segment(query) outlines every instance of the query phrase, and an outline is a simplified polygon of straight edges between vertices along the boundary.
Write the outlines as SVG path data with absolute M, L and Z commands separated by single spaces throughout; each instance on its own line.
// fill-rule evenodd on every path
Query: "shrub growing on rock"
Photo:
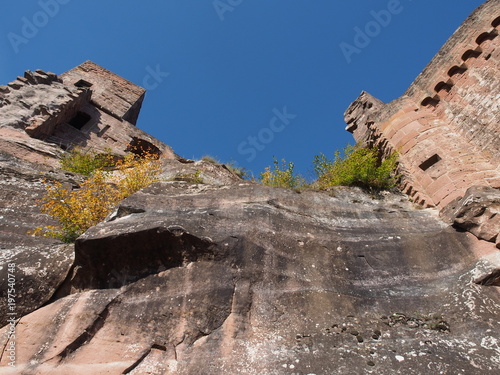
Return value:
M 94 150 L 90 150 L 79 147 L 75 147 L 61 156 L 60 161 L 61 168 L 67 171 L 88 176 L 89 176 L 96 171 L 113 166 L 113 159 L 110 153 L 98 153 Z
M 259 179 L 262 184 L 275 187 L 279 187 L 293 189 L 299 189 L 305 186 L 305 180 L 300 176 L 294 174 L 294 162 L 288 162 L 284 159 L 281 160 L 281 164 L 275 157 L 273 163 L 273 168 L 269 167 L 270 166 L 266 167 L 265 171 L 261 173 Z
M 248 171 L 243 167 L 238 166 L 235 161 L 232 161 L 228 163 L 223 164 L 227 167 L 228 171 L 229 170 L 235 174 L 242 179 L 250 178 L 250 175 Z
M 332 160 L 327 159 L 324 154 L 316 155 L 313 162 L 315 171 L 318 177 L 317 184 L 320 189 L 324 189 L 329 187 L 342 185 L 347 186 L 359 186 L 376 190 L 389 189 L 394 187 L 398 178 L 395 174 L 397 163 L 398 154 L 395 152 L 390 156 L 384 160 L 380 161 L 378 148 L 363 148 L 358 145 L 354 146 L 348 145 L 343 151 L 343 156 L 340 151 L 336 151 Z
M 161 173 L 161 162 L 155 155 L 147 153 L 141 156 L 140 157 L 133 153 L 128 153 L 125 158 L 117 161 L 115 165 L 117 170 L 112 178 L 112 182 L 116 184 L 120 194 L 120 200 L 138 191 L 152 183 L 159 181 L 159 177 Z
M 113 171 L 105 171 L 102 166 L 96 168 L 84 182 L 76 190 L 57 182 L 46 182 L 46 193 L 39 203 L 42 212 L 49 215 L 58 221 L 59 226 L 38 227 L 31 234 L 60 239 L 65 242 L 72 242 L 89 228 L 101 222 L 121 200 L 152 183 L 159 180 L 161 162 L 155 156 L 147 154 L 140 157 L 132 153 L 113 164 Z M 105 164 L 107 169 L 110 164 Z
M 120 195 L 117 187 L 107 182 L 105 173 L 101 171 L 96 171 L 93 175 L 83 182 L 78 189 L 73 190 L 69 187 L 64 185 L 59 182 L 51 183 L 46 182 L 46 193 L 40 201 L 41 211 L 51 216 L 59 222 L 59 226 L 39 227 L 35 229 L 34 234 L 48 237 L 57 238 L 65 242 L 72 242 L 89 228 L 95 225 L 104 219 L 120 199 Z

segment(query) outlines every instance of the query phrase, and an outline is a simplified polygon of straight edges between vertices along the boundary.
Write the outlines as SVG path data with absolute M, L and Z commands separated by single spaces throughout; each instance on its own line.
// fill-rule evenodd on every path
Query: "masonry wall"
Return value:
M 458 196 L 463 195 L 467 188 L 474 185 L 482 185 L 500 188 L 500 108 L 500 39 L 497 34 L 500 29 L 500 1 L 489 0 L 476 10 L 453 35 L 408 89 L 403 96 L 387 104 L 364 92 L 351 105 L 345 113 L 348 131 L 352 132 L 356 140 L 371 145 L 380 145 L 387 154 L 397 149 L 400 154 L 400 168 L 403 175 L 402 188 L 417 202 L 427 206 L 443 207 Z
M 78 85 L 90 88 L 93 92 L 92 99 L 92 104 L 116 118 L 125 120 L 135 125 L 139 114 L 146 90 L 140 87 L 91 61 L 86 61 L 80 65 L 62 74 L 60 77 L 65 84 L 70 85 Z
M 115 154 L 122 155 L 130 151 L 139 153 L 148 151 L 168 159 L 177 158 L 171 148 L 135 126 L 145 93 L 144 89 L 90 61 L 87 61 L 79 66 L 59 76 L 39 70 L 35 72 L 26 71 L 24 75 L 5 86 L 0 86 L 0 133 L 3 143 L 26 144 L 26 136 L 32 137 L 31 150 L 22 157 L 33 160 L 41 160 L 37 154 L 44 153 L 46 157 L 55 158 L 58 152 L 53 149 L 48 153 L 47 144 L 56 145 L 63 149 L 79 146 L 104 152 L 109 150 Z

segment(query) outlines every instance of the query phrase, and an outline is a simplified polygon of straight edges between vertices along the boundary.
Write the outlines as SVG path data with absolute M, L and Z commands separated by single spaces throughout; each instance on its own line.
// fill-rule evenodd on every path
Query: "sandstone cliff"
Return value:
M 457 231 L 440 221 L 433 210 L 417 210 L 403 195 L 388 193 L 376 200 L 357 189 L 339 189 L 334 197 L 309 190 L 301 193 L 244 182 L 220 186 L 173 181 L 156 183 L 124 200 L 109 218 L 80 237 L 75 244 L 75 263 L 49 304 L 23 317 L 16 326 L 17 369 L 4 368 L 2 373 L 49 374 L 176 374 L 300 374 L 405 373 L 412 374 L 450 372 L 492 374 L 498 371 L 498 347 L 500 294 L 495 286 L 478 285 L 475 281 L 487 279 L 500 257 L 493 245 Z M 67 270 L 49 268 L 48 275 L 66 275 Z M 1 330 L 3 345 L 7 345 L 7 327 Z M 37 276 L 40 283 L 48 276 Z M 8 363 L 4 355 L 2 367 Z
M 498 241 L 498 191 L 492 185 L 468 186 L 442 209 L 415 205 L 424 195 L 383 192 L 375 196 L 357 188 L 338 188 L 328 193 L 313 190 L 295 191 L 270 187 L 242 180 L 223 165 L 182 159 L 166 145 L 134 127 L 145 90 L 89 61 L 59 76 L 41 71 L 28 73 L 0 89 L 0 260 L 0 305 L 2 309 L 0 336 L 0 374 L 224 374 L 497 374 L 500 367 L 500 253 L 494 244 Z M 36 203 L 44 191 L 42 179 L 57 181 L 77 190 L 84 177 L 60 170 L 58 160 L 63 150 L 76 144 L 116 153 L 152 151 L 162 160 L 161 180 L 123 200 L 104 221 L 88 230 L 73 245 L 26 234 L 34 227 L 53 223 L 51 218 L 41 213 Z M 377 128 L 388 107 L 364 93 L 346 113 L 351 131 L 368 142 L 390 145 Z M 472 16 L 472 24 L 481 25 L 484 9 L 498 9 L 498 1 L 489 1 Z M 407 95 L 421 88 L 425 80 L 421 77 Z M 421 186 L 415 174 L 406 175 Z M 420 109 L 429 117 L 438 114 Z M 424 76 L 432 75 L 432 63 Z M 486 165 L 489 169 L 495 159 L 491 157 Z M 402 168 L 409 161 L 402 155 Z

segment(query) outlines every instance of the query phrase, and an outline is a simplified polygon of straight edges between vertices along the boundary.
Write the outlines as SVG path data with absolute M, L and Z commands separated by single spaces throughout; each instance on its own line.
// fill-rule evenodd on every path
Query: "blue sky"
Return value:
M 73 0 L 2 0 L 0 19 L 0 84 L 6 84 L 26 70 L 41 69 L 59 74 L 89 59 L 148 89 L 138 123 L 139 127 L 172 147 L 181 156 L 195 159 L 207 154 L 218 157 L 223 162 L 234 161 L 258 175 L 275 157 L 294 162 L 298 172 L 312 178 L 312 159 L 318 152 L 332 155 L 333 151 L 353 142 L 352 136 L 344 130 L 343 112 L 363 89 L 387 103 L 401 95 L 449 37 L 482 0 L 167 0 L 136 1 Z

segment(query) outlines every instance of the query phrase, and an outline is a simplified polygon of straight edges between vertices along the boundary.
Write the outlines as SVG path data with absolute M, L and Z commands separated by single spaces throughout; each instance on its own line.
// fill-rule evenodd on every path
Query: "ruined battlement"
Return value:
M 11 150 L 20 158 L 49 164 L 53 163 L 60 149 L 66 149 L 78 146 L 103 151 L 111 150 L 114 154 L 121 155 L 131 151 L 147 150 L 168 159 L 174 159 L 175 155 L 170 147 L 141 130 L 135 126 L 145 94 L 144 89 L 98 65 L 89 60 L 59 76 L 39 70 L 34 72 L 26 71 L 24 75 L 5 86 L 0 86 L 0 141 L 3 150 Z M 22 153 L 18 145 L 23 145 Z
M 442 208 L 464 193 L 471 186 L 478 185 L 500 189 L 500 100 L 500 39 L 498 35 L 500 28 L 500 1 L 490 0 L 474 11 L 446 43 L 423 71 L 401 97 L 385 104 L 364 91 L 350 106 L 345 113 L 346 129 L 352 133 L 356 141 L 372 146 L 380 146 L 386 154 L 396 150 L 400 153 L 400 169 L 403 176 L 402 189 L 416 201 L 425 206 L 435 206 Z
M 135 125 L 137 120 L 146 91 L 145 89 L 90 61 L 86 61 L 80 65 L 62 74 L 60 77 L 65 84 L 71 86 L 84 87 L 92 89 L 92 103 L 97 107 L 118 119 L 122 119 L 130 123 Z

